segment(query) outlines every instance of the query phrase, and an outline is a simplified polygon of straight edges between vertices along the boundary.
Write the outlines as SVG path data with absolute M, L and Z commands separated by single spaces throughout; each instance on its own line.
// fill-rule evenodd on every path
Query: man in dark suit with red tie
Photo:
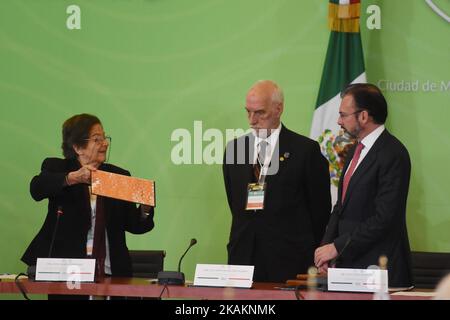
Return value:
M 313 265 L 314 250 L 319 244 L 323 236 L 331 207 L 328 163 L 321 153 L 317 142 L 287 129 L 280 120 L 284 108 L 282 91 L 273 81 L 258 81 L 250 90 L 246 99 L 246 108 L 248 119 L 252 132 L 230 142 L 227 147 L 224 158 L 223 171 L 227 197 L 232 216 L 232 223 L 228 246 L 228 263 L 238 265 L 255 265 L 253 281 L 264 282 L 281 282 L 295 278 L 298 273 L 305 273 L 309 267 Z M 263 201 L 263 208 L 258 209 L 258 200 L 251 205 L 248 188 L 251 183 L 266 185 L 262 198 L 260 189 L 256 192 Z
M 342 93 L 338 124 L 349 134 L 357 139 L 358 143 L 349 153 L 339 184 L 337 201 L 332 212 L 322 244 L 315 252 L 315 265 L 323 272 L 333 265 L 344 268 L 366 268 L 371 265 L 378 265 L 380 256 L 387 256 L 388 282 L 390 287 L 408 287 L 412 285 L 410 249 L 406 223 L 406 208 L 410 177 L 411 165 L 408 151 L 400 141 L 388 132 L 384 125 L 387 115 L 387 103 L 379 88 L 370 84 L 354 84 L 348 86 Z

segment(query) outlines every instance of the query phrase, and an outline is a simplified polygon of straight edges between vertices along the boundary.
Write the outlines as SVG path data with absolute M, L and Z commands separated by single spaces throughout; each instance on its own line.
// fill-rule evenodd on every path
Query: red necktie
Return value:
M 96 263 L 97 269 L 96 268 L 98 278 L 103 278 L 104 276 L 105 261 L 106 255 L 106 245 L 105 240 L 106 242 L 105 225 L 105 217 L 103 205 L 103 198 L 97 195 L 96 206 L 95 229 L 94 231 L 93 256 L 96 260 L 97 264 Z
M 344 177 L 342 195 L 341 199 L 342 203 L 344 202 L 346 193 L 348 186 L 349 182 L 358 163 L 361 153 L 361 152 L 364 147 L 364 146 L 360 141 L 357 146 L 354 153 L 351 164 L 346 173 Z

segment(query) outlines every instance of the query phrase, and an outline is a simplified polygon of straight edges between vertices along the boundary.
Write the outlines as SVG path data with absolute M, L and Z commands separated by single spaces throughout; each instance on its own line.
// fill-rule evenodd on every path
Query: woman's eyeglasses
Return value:
M 95 136 L 95 137 L 87 139 L 83 139 L 86 141 L 94 141 L 95 144 L 100 145 L 107 141 L 108 144 L 111 144 L 111 137 L 109 136 L 102 136 L 104 137 L 99 136 Z

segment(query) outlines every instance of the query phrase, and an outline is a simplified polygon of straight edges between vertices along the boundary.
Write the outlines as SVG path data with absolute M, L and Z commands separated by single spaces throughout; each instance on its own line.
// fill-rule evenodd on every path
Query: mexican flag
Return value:
M 330 36 L 320 87 L 311 129 L 310 137 L 320 143 L 322 152 L 329 162 L 332 200 L 334 205 L 337 199 L 337 188 L 339 179 L 344 163 L 346 154 L 353 142 L 348 138 L 337 124 L 339 107 L 341 101 L 340 92 L 347 85 L 351 83 L 366 83 L 366 78 L 360 32 L 360 0 L 329 0 L 329 19 Z

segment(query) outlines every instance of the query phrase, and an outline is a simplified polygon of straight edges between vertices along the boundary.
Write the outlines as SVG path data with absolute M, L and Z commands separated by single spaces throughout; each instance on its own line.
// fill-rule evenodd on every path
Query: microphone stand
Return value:
M 56 218 L 55 227 L 52 237 L 52 238 L 49 250 L 48 258 L 51 258 L 51 255 L 53 250 L 54 242 L 59 224 L 59 221 L 60 217 L 63 213 L 62 207 L 60 206 L 58 206 Z
M 54 242 L 56 237 L 57 229 L 58 229 L 60 216 L 64 215 L 63 214 L 62 206 L 58 206 L 56 214 L 56 217 L 55 228 L 52 235 L 52 239 L 50 244 L 48 258 L 52 258 L 51 257 L 53 250 Z M 27 273 L 28 277 L 30 280 L 34 280 L 36 273 L 36 265 L 30 265 L 27 269 Z
M 181 272 L 181 263 L 184 257 L 191 247 L 195 245 L 197 243 L 197 239 L 192 238 L 189 246 L 181 257 L 178 264 L 178 271 L 162 271 L 158 272 L 157 279 L 158 277 L 158 284 L 169 285 L 184 285 L 185 281 L 185 278 L 184 273 Z

